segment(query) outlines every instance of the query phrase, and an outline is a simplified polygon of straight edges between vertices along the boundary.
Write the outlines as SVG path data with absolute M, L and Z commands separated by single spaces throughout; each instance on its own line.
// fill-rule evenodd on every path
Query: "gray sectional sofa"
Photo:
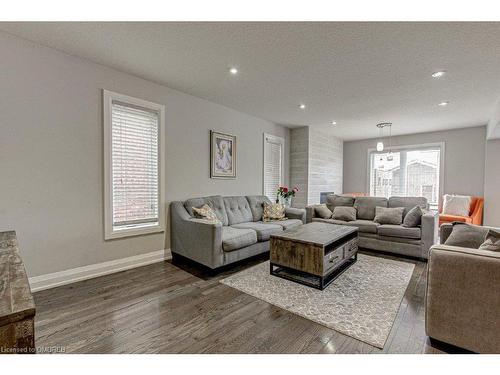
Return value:
M 263 206 L 265 202 L 272 203 L 266 196 L 232 196 L 228 197 L 216 196 L 209 197 L 194 198 L 183 201 L 173 201 L 170 206 L 171 224 L 171 251 L 174 258 L 179 255 L 208 267 L 214 269 L 269 251 L 269 241 L 271 234 L 295 228 L 305 223 L 306 213 L 304 209 L 286 208 L 286 221 L 262 222 Z M 193 207 L 200 207 L 207 203 L 216 213 L 220 223 L 215 223 L 195 218 L 193 212 Z
M 355 221 L 345 221 L 319 218 L 316 214 L 316 208 L 320 205 L 313 205 L 306 208 L 306 222 L 320 221 L 334 224 L 356 226 L 359 230 L 359 247 L 368 249 L 394 253 L 409 256 L 427 259 L 430 247 L 438 242 L 439 217 L 437 212 L 426 211 L 422 218 L 420 227 L 410 228 L 399 225 L 379 224 L 373 221 L 375 217 L 375 207 L 405 207 L 403 216 L 416 205 L 428 210 L 428 203 L 425 197 L 390 197 L 389 199 L 381 197 L 357 197 L 338 195 L 328 195 L 326 205 L 332 212 L 336 206 L 352 206 L 356 208 L 357 216 Z

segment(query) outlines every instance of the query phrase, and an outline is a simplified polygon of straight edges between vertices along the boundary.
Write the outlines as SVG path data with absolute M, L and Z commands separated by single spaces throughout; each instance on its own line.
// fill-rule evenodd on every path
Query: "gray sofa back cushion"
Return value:
M 245 196 L 231 196 L 229 197 L 223 197 L 225 208 L 227 214 L 228 220 L 229 225 L 239 224 L 245 222 L 253 222 L 253 217 L 249 202 L 248 201 Z
M 260 195 L 256 196 L 248 196 L 246 197 L 250 206 L 250 209 L 252 213 L 253 219 L 253 221 L 260 221 L 262 220 L 263 212 L 263 204 L 266 203 L 270 204 L 272 203 L 268 197 Z
M 402 197 L 394 196 L 389 198 L 388 203 L 388 208 L 404 207 L 405 209 L 403 213 L 403 219 L 409 211 L 417 205 L 423 209 L 428 209 L 428 202 L 426 198 L 422 197 Z
M 326 206 L 333 212 L 335 207 L 342 206 L 348 206 L 352 207 L 354 205 L 355 199 L 355 198 L 351 196 L 347 196 L 339 195 L 333 194 L 335 195 L 328 195 L 326 201 Z
M 209 197 L 190 198 L 184 202 L 184 207 L 193 218 L 195 216 L 192 207 L 197 207 L 198 208 L 206 204 L 212 208 L 223 225 L 226 226 L 228 225 L 228 217 L 226 211 L 224 202 L 222 196 L 207 196 Z
M 357 197 L 355 199 L 354 206 L 357 210 L 357 219 L 368 220 L 373 220 L 375 217 L 375 207 L 382 207 L 387 208 L 388 204 L 387 198 L 381 197 Z

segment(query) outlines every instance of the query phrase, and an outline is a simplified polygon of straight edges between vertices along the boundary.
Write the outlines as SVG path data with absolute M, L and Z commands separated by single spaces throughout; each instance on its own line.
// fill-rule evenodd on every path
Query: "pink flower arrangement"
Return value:
M 286 199 L 292 197 L 296 196 L 294 195 L 300 190 L 296 187 L 289 189 L 288 187 L 284 186 L 280 186 L 277 191 L 277 195 L 276 200 L 277 204 L 279 201 L 279 197 L 285 198 Z

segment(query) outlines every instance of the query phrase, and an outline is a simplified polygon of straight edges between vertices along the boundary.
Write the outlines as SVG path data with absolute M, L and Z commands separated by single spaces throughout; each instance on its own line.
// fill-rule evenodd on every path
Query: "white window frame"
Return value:
M 392 145 L 391 150 L 398 151 L 403 150 L 407 150 L 409 151 L 417 149 L 434 148 L 440 148 L 440 154 L 439 177 L 438 207 L 440 204 L 440 202 L 443 196 L 444 186 L 445 155 L 445 142 L 437 142 L 433 143 L 429 143 L 409 145 L 393 146 Z M 367 151 L 367 162 L 366 185 L 366 192 L 370 193 L 371 169 L 371 154 L 373 153 L 380 154 L 387 153 L 387 149 L 381 152 L 377 152 L 376 148 L 369 148 Z
M 165 186 L 164 171 L 165 149 L 165 109 L 164 105 L 159 104 L 136 98 L 103 89 L 103 111 L 104 145 L 104 228 L 105 240 L 155 233 L 165 232 Z M 158 156 L 158 186 L 159 190 L 158 205 L 158 222 L 154 223 L 144 223 L 128 226 L 118 229 L 113 226 L 112 156 L 112 101 L 117 101 L 157 112 L 159 114 L 158 129 L 158 141 L 159 145 Z
M 266 157 L 266 143 L 269 140 L 274 143 L 278 143 L 282 146 L 281 159 L 281 168 L 280 185 L 284 185 L 285 157 L 285 138 L 266 133 L 263 133 L 263 168 L 262 173 L 263 177 L 262 184 L 262 194 L 265 195 L 265 167 L 267 158 Z

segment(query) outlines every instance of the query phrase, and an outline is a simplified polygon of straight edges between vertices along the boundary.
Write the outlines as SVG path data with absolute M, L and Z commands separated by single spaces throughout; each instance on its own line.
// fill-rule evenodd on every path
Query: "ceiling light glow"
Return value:
M 306 105 L 304 104 L 300 104 L 299 107 L 301 109 L 305 109 L 306 107 Z
M 437 71 L 433 73 L 432 72 L 432 77 L 435 78 L 439 78 L 445 75 L 446 73 L 446 71 Z
M 448 105 L 450 103 L 447 101 L 443 101 L 438 104 L 438 105 L 443 107 Z
M 234 67 L 233 67 L 229 69 L 230 74 L 235 75 L 239 74 L 238 73 L 238 69 Z

